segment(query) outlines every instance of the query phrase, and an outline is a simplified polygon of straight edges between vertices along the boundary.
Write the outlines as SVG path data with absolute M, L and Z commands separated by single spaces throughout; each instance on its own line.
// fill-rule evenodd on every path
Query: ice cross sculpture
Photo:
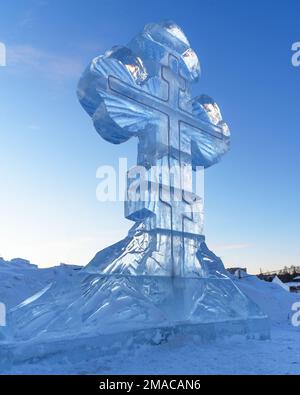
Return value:
M 192 98 L 191 85 L 198 80 L 200 73 L 199 61 L 183 32 L 175 23 L 169 21 L 156 24 L 150 24 L 125 47 L 118 46 L 93 60 L 84 73 L 79 83 L 78 94 L 81 104 L 92 118 L 96 129 L 103 138 L 114 144 L 119 144 L 134 136 L 139 139 L 137 167 L 128 172 L 128 197 L 125 204 L 125 216 L 138 224 L 131 233 L 134 245 L 126 248 L 138 255 L 130 265 L 123 252 L 103 271 L 122 272 L 130 266 L 130 274 L 153 274 L 175 276 L 203 275 L 203 265 L 197 254 L 200 244 L 204 239 L 202 228 L 202 199 L 193 192 L 192 170 L 199 166 L 206 168 L 217 162 L 229 147 L 229 128 L 223 120 L 219 108 L 211 97 L 203 95 Z M 140 182 L 139 193 L 132 194 L 138 178 Z M 141 241 L 147 246 L 140 252 Z M 140 188 L 146 184 L 146 188 L 141 195 Z

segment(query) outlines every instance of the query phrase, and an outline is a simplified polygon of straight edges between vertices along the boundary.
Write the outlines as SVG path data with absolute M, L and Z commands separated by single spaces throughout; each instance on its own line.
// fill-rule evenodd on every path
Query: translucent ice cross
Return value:
M 192 170 L 199 166 L 207 167 L 215 163 L 227 151 L 229 144 L 229 133 L 227 125 L 223 122 L 219 108 L 211 98 L 204 95 L 192 99 L 191 92 L 191 83 L 198 79 L 200 70 L 198 59 L 180 28 L 170 21 L 159 24 L 149 25 L 125 47 L 115 47 L 104 55 L 93 60 L 80 81 L 79 88 L 79 98 L 86 111 L 92 116 L 96 129 L 102 137 L 113 143 L 120 143 L 134 136 L 139 137 L 138 156 L 138 164 L 146 169 L 148 186 L 156 185 L 157 194 L 149 193 L 141 199 L 132 199 L 130 193 L 125 206 L 126 217 L 143 225 L 143 232 L 153 232 L 157 240 L 157 252 L 170 275 L 183 275 L 187 266 L 194 258 L 190 255 L 195 255 L 197 240 L 202 237 L 202 201 L 192 192 Z M 128 192 L 137 181 L 131 175 L 135 172 L 130 170 L 128 180 Z M 156 167 L 155 180 L 152 170 Z

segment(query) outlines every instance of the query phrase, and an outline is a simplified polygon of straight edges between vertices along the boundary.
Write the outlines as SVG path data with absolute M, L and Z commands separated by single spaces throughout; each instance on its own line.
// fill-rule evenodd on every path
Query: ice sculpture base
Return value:
M 90 335 L 102 335 L 157 328 L 173 328 L 183 326 L 199 326 L 199 328 L 214 327 L 216 335 L 223 331 L 227 334 L 234 334 L 239 333 L 267 336 L 267 324 L 262 326 L 263 321 L 267 323 L 267 318 L 260 310 L 257 305 L 244 295 L 228 277 L 221 278 L 177 278 L 150 276 L 92 275 L 82 272 L 68 282 L 64 279 L 50 285 L 36 296 L 29 299 L 11 311 L 8 317 L 10 332 L 15 340 L 44 339 L 61 337 L 66 334 L 75 337 Z
M 90 274 L 82 271 L 72 278 L 62 278 L 10 311 L 8 315 L 8 323 L 0 349 L 0 367 L 7 369 L 12 366 L 33 361 L 41 361 L 51 365 L 51 360 L 62 360 L 72 364 L 81 361 L 83 354 L 85 359 L 96 358 L 125 349 L 131 349 L 142 344 L 159 344 L 180 337 L 198 342 L 206 342 L 221 338 L 238 335 L 250 338 L 266 339 L 270 337 L 269 321 L 254 303 L 239 290 L 229 277 L 219 278 L 176 278 L 152 276 L 135 276 Z
M 242 293 L 226 273 L 222 261 L 207 248 L 203 237 L 195 246 L 197 250 L 196 256 L 203 270 L 195 273 L 193 277 L 176 277 L 153 275 L 127 274 L 136 271 L 135 265 L 141 266 L 147 269 L 147 263 L 157 244 L 137 228 L 133 228 L 128 237 L 98 254 L 91 263 L 72 277 L 63 276 L 7 313 L 8 326 L 1 342 L 0 353 L 1 364 L 17 364 L 34 358 L 40 360 L 60 356 L 72 361 L 85 356 L 106 354 L 120 348 L 133 347 L 140 344 L 158 344 L 177 336 L 191 337 L 203 341 L 236 335 L 265 339 L 269 337 L 269 323 L 266 315 L 261 312 L 258 306 Z M 123 273 L 104 273 L 107 267 Z

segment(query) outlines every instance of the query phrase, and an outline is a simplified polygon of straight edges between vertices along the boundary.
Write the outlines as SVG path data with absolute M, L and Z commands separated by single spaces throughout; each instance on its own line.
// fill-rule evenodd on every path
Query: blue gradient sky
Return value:
M 121 203 L 101 203 L 96 200 L 96 168 L 104 164 L 116 165 L 120 156 L 129 157 L 133 164 L 136 156 L 136 141 L 116 146 L 101 140 L 94 130 L 90 120 L 80 106 L 75 95 L 76 85 L 80 74 L 90 59 L 116 44 L 124 44 L 147 23 L 171 18 L 182 27 L 199 57 L 202 65 L 202 77 L 194 92 L 212 95 L 219 104 L 232 132 L 232 149 L 222 162 L 206 172 L 205 187 L 205 231 L 209 247 L 222 257 L 226 266 L 247 266 L 250 272 L 300 264 L 299 222 L 300 216 L 299 194 L 300 136 L 299 108 L 300 98 L 300 69 L 291 65 L 291 47 L 293 42 L 300 41 L 299 19 L 300 1 L 215 1 L 187 0 L 179 2 L 162 0 L 143 1 L 67 0 L 36 1 L 14 0 L 0 5 L 0 41 L 7 45 L 7 67 L 0 67 L 0 254 L 5 258 L 24 257 L 41 266 L 63 263 L 86 264 L 97 251 L 125 236 L 132 222 L 123 219 L 123 207 Z

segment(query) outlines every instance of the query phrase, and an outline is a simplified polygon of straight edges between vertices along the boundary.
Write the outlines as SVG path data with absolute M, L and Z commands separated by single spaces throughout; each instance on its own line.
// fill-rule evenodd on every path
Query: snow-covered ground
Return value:
M 62 264 L 51 268 L 40 269 L 26 260 L 18 258 L 10 261 L 6 261 L 2 258 L 0 258 L 0 302 L 4 303 L 8 309 L 17 305 L 27 298 L 39 291 L 52 282 L 60 276 L 63 276 L 67 279 L 73 276 L 80 267 L 79 266 L 67 265 Z
M 156 345 L 144 345 L 137 347 L 125 348 L 117 354 L 107 354 L 87 360 L 83 354 L 79 362 L 71 363 L 64 359 L 52 359 L 50 365 L 47 360 L 38 361 L 32 360 L 23 364 L 19 364 L 11 370 L 2 369 L 1 373 L 17 373 L 24 374 L 28 373 L 81 374 L 300 374 L 300 326 L 294 327 L 291 323 L 293 302 L 300 302 L 300 294 L 292 294 L 275 284 L 262 281 L 253 276 L 249 276 L 234 280 L 244 292 L 256 302 L 270 317 L 272 330 L 270 340 L 248 340 L 237 337 L 204 344 L 190 338 L 170 338 L 167 343 Z M 0 301 L 6 302 L 10 307 L 47 285 L 55 276 L 62 275 L 68 277 L 74 275 L 74 268 L 58 267 L 44 271 L 33 267 L 16 265 L 7 268 L 10 262 L 0 262 Z
M 29 374 L 151 374 L 300 374 L 300 331 L 294 331 L 275 329 L 272 334 L 272 340 L 263 341 L 253 340 L 232 339 L 211 344 L 198 344 L 188 339 L 181 339 L 157 346 L 144 346 L 134 351 L 125 350 L 121 353 L 94 359 L 86 360 L 82 356 L 82 361 L 75 365 L 67 364 L 63 360 L 56 364 L 38 363 L 19 365 L 12 371 L 2 371 L 2 373 Z

